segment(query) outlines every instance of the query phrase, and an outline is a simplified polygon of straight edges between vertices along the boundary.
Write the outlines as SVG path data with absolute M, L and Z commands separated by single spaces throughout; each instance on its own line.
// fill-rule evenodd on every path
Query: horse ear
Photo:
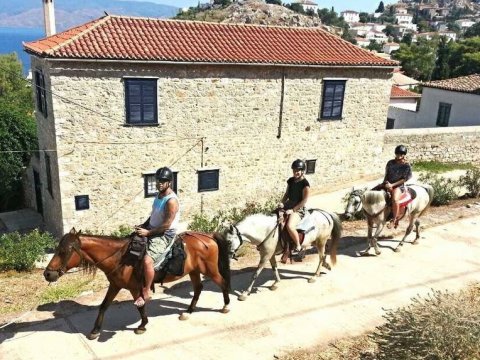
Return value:
M 76 231 L 74 227 L 73 226 L 69 233 L 73 235 L 77 232 Z
M 230 225 L 229 230 L 229 232 L 233 234 L 234 233 L 234 229 L 233 225 Z

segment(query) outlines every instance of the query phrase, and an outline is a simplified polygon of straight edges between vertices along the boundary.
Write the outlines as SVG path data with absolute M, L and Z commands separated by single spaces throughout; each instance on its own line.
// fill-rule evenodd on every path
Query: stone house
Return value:
M 394 121 L 394 128 L 421 128 L 444 127 L 480 126 L 480 115 L 478 110 L 480 102 L 480 74 L 473 75 L 465 76 L 451 79 L 428 82 L 422 84 L 423 89 L 420 104 L 418 111 L 413 111 L 396 107 L 389 109 L 388 116 L 390 122 Z
M 201 212 L 209 214 L 253 201 L 262 202 L 284 192 L 292 160 L 299 158 L 306 160 L 308 177 L 314 192 L 342 182 L 383 172 L 383 168 L 373 169 L 374 160 L 381 154 L 390 93 L 392 72 L 398 63 L 377 56 L 321 29 L 225 24 L 112 16 L 107 16 L 23 46 L 31 54 L 36 94 L 36 117 L 41 155 L 33 160 L 27 176 L 31 185 L 27 196 L 31 206 L 42 212 L 48 229 L 58 236 L 72 228 L 109 232 L 124 224 L 136 224 L 148 217 L 155 192 L 154 171 L 161 166 L 170 166 L 175 173 L 174 188 L 180 199 L 183 221 Z

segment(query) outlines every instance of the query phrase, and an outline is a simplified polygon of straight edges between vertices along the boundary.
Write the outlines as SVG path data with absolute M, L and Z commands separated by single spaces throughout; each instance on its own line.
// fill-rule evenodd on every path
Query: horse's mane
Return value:
M 363 196 L 364 202 L 366 204 L 371 205 L 376 204 L 382 201 L 385 201 L 385 195 L 383 191 L 366 191 Z
M 268 215 L 261 213 L 257 213 L 248 216 L 238 223 L 238 225 L 247 226 L 248 226 L 253 223 L 253 224 L 256 223 L 260 222 L 264 223 L 270 221 L 273 216 L 274 215 Z

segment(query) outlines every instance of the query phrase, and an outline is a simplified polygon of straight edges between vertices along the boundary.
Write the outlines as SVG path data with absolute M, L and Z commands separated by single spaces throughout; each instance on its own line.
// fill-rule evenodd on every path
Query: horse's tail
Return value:
M 218 267 L 219 271 L 223 278 L 225 282 L 226 287 L 230 292 L 231 288 L 231 283 L 230 260 L 230 256 L 229 252 L 230 248 L 230 244 L 227 241 L 221 234 L 215 233 L 214 235 L 214 239 L 217 244 L 219 253 L 218 260 Z
M 342 229 L 343 231 L 342 223 L 340 219 L 337 214 L 333 213 L 329 213 L 332 218 L 333 222 L 333 228 L 331 234 L 331 241 L 332 239 L 331 245 L 330 258 L 333 266 L 336 264 L 336 258 L 338 243 L 342 235 Z
M 429 200 L 427 206 L 422 211 L 419 216 L 422 216 L 424 213 L 430 206 L 434 198 L 434 190 L 432 186 L 428 184 L 424 184 L 422 187 L 427 191 L 429 198 Z

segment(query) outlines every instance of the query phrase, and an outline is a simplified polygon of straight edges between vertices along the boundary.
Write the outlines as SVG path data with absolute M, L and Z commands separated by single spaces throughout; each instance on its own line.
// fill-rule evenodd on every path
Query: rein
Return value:
M 276 230 L 280 223 L 278 222 L 277 222 L 273 229 L 269 232 L 265 238 L 261 243 L 257 245 L 257 247 L 261 246 L 270 236 L 274 235 L 275 230 Z

